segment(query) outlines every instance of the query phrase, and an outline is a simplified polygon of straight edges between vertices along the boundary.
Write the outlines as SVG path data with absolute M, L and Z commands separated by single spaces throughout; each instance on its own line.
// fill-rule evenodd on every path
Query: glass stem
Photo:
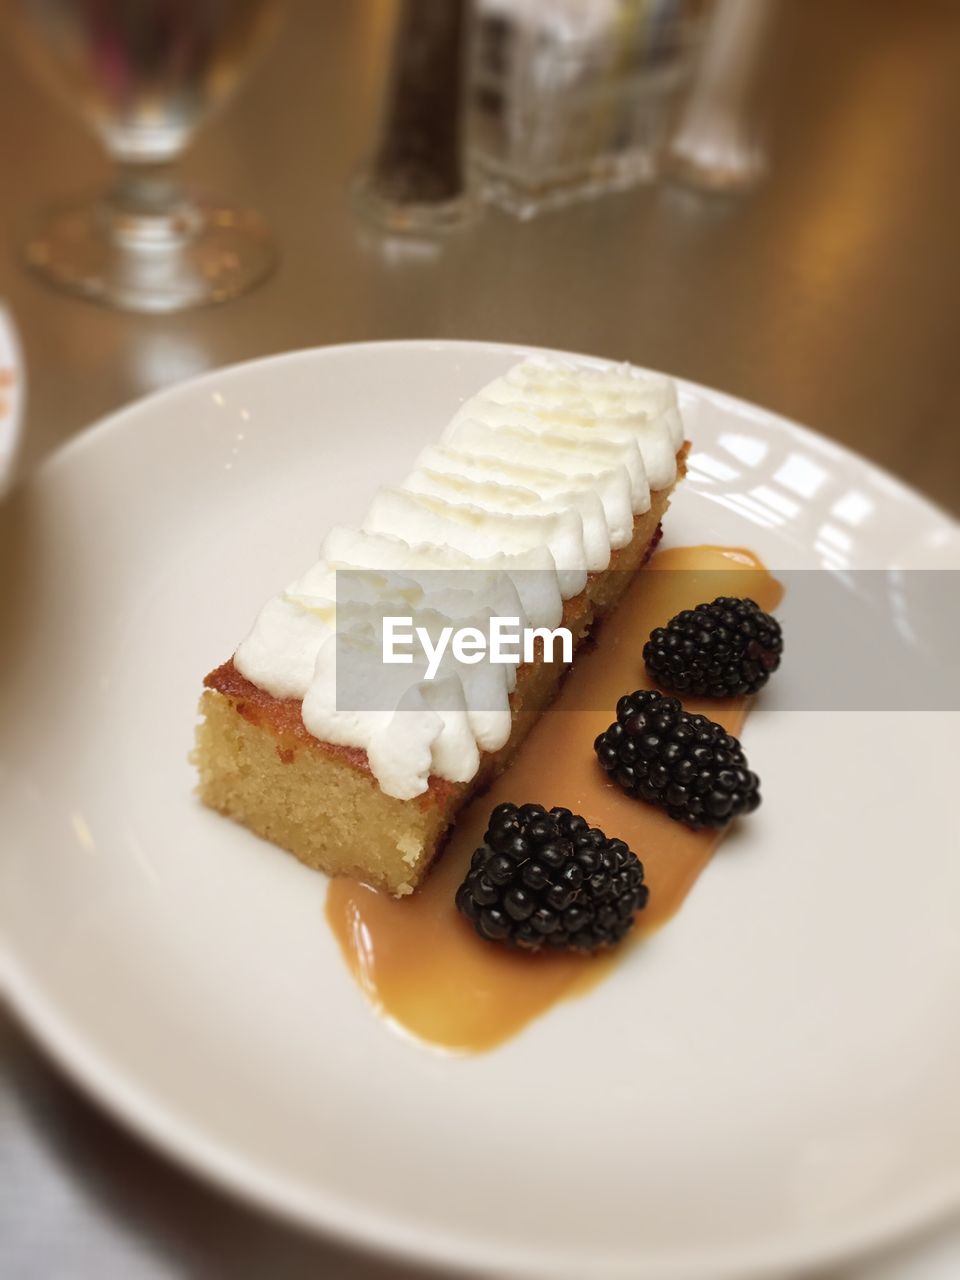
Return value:
M 116 164 L 114 181 L 108 194 L 106 207 L 111 237 L 119 247 L 130 250 L 144 250 L 170 248 L 184 244 L 196 230 L 199 218 L 179 179 L 174 164 L 170 162 L 121 161 Z

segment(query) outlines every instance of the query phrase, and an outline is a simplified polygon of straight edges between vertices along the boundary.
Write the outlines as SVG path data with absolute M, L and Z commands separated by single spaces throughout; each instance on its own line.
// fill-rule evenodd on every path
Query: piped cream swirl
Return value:
M 604 366 L 537 358 L 522 362 L 469 399 L 455 415 L 438 444 L 424 450 L 400 488 L 379 490 L 359 528 L 334 527 L 324 539 L 320 560 L 284 592 L 267 602 L 233 660 L 243 676 L 276 697 L 301 700 L 304 726 L 318 739 L 365 750 L 371 770 L 385 793 L 407 800 L 425 791 L 431 775 L 461 783 L 475 776 L 482 751 L 497 751 L 511 732 L 509 696 L 517 677 L 514 665 L 459 664 L 446 654 L 432 681 L 419 661 L 395 667 L 382 663 L 383 616 L 398 611 L 435 637 L 447 626 L 479 625 L 493 616 L 517 618 L 520 626 L 557 627 L 565 600 L 583 591 L 588 573 L 606 569 L 613 551 L 631 542 L 634 517 L 650 509 L 650 491 L 672 484 L 683 433 L 673 382 L 624 365 Z M 344 696 L 352 678 L 364 693 L 363 707 Z

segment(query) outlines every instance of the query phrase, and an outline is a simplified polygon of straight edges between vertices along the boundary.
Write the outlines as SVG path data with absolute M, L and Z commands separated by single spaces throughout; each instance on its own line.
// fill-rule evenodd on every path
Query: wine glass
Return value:
M 85 117 L 114 162 L 114 178 L 109 190 L 97 197 L 58 206 L 40 218 L 24 246 L 25 262 L 44 279 L 66 290 L 116 307 L 139 312 L 169 312 L 228 299 L 250 289 L 268 273 L 275 261 L 274 245 L 263 219 L 253 210 L 233 208 L 191 196 L 181 185 L 174 166 L 198 124 L 227 100 L 252 59 L 269 38 L 278 12 L 278 0 L 14 0 L 13 11 L 22 50 L 44 80 Z

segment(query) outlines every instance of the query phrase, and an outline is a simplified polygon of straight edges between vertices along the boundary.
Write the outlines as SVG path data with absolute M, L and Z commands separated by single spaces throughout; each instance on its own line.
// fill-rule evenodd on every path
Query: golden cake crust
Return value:
M 275 737 L 277 756 L 283 764 L 292 764 L 297 749 L 303 748 L 337 760 L 373 780 L 366 752 L 360 748 L 321 741 L 310 734 L 303 724 L 300 701 L 295 699 L 279 699 L 253 684 L 237 670 L 232 657 L 204 678 L 204 687 L 215 691 L 229 700 L 237 714 Z M 431 775 L 426 793 L 414 799 L 422 808 L 441 802 L 458 789 L 458 785 Z M 297 747 L 290 745 L 286 739 L 295 739 Z

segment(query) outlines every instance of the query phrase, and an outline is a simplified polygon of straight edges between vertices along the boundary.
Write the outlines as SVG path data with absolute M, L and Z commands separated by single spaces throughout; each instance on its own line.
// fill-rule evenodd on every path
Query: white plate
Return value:
M 324 921 L 325 880 L 196 804 L 188 757 L 200 677 L 230 652 L 264 599 L 312 561 L 326 525 L 358 517 L 375 485 L 399 475 L 465 396 L 517 359 L 518 349 L 488 344 L 412 342 L 331 348 L 253 363 L 182 384 L 126 410 L 62 450 L 0 515 L 3 606 L 0 689 L 0 974 L 15 1009 L 53 1056 L 97 1099 L 191 1169 L 291 1218 L 406 1254 L 494 1270 L 576 1277 L 743 1277 L 767 1268 L 816 1262 L 896 1234 L 960 1203 L 960 934 L 955 781 L 956 714 L 757 712 L 746 733 L 765 782 L 765 805 L 717 857 L 679 915 L 585 999 L 560 1005 L 494 1053 L 458 1059 L 417 1045 L 377 1019 L 348 974 Z M 956 530 L 947 517 L 887 476 L 800 427 L 723 395 L 684 385 L 695 455 L 668 524 L 669 541 L 747 544 L 775 568 L 936 562 Z
M 0 305 L 0 497 L 4 493 L 10 482 L 21 436 L 24 395 L 24 368 L 18 340 L 12 319 L 7 309 Z

